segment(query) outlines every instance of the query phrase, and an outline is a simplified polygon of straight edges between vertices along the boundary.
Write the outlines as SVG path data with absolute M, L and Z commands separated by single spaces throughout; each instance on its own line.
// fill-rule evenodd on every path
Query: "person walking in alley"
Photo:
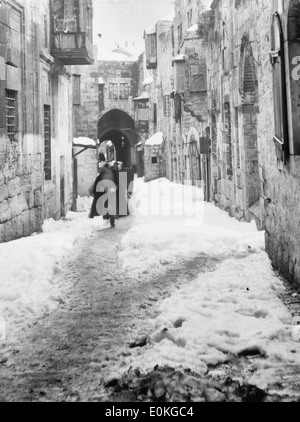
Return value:
M 103 220 L 109 220 L 111 227 L 115 227 L 115 220 L 118 219 L 118 196 L 119 182 L 118 171 L 116 170 L 115 163 L 110 164 L 106 161 L 99 163 L 99 174 L 90 189 L 90 193 L 94 198 L 92 205 L 90 215 L 90 219 L 99 216 L 103 216 Z

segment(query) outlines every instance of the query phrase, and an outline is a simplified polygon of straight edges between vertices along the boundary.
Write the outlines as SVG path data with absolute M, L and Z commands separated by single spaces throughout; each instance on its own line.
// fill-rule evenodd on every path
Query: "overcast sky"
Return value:
M 98 47 L 98 59 L 109 60 L 117 59 L 124 60 L 126 56 L 111 52 L 115 49 L 122 49 L 132 54 L 134 60 L 144 49 L 143 33 L 145 29 L 155 25 L 157 21 L 169 17 L 174 13 L 174 9 L 173 0 L 94 0 L 94 42 Z M 97 36 L 101 33 L 101 39 Z

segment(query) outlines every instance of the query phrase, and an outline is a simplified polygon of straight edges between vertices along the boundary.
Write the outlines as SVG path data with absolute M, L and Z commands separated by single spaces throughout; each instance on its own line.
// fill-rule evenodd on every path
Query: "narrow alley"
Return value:
M 153 234 L 161 224 L 157 217 L 136 215 L 119 220 L 116 229 L 107 228 L 98 221 L 86 237 L 76 243 L 61 263 L 61 269 L 54 277 L 53 284 L 59 286 L 62 292 L 58 308 L 41 318 L 34 318 L 29 325 L 11 335 L 0 347 L 0 366 L 1 376 L 0 401 L 35 401 L 49 402 L 74 401 L 119 402 L 123 401 L 144 402 L 254 401 L 297 401 L 299 397 L 299 369 L 295 361 L 283 362 L 284 355 L 270 359 L 257 337 L 257 343 L 250 346 L 245 342 L 236 354 L 226 352 L 226 339 L 222 342 L 227 358 L 220 358 L 220 349 L 213 334 L 209 341 L 209 325 L 204 327 L 203 338 L 197 347 L 197 329 L 190 333 L 190 338 L 178 334 L 188 319 L 178 317 L 171 328 L 165 318 L 162 326 L 160 319 L 163 303 L 182 293 L 188 300 L 188 308 L 192 309 L 193 305 L 185 292 L 197 280 L 202 283 L 202 289 L 205 296 L 215 294 L 204 278 L 211 277 L 211 283 L 219 284 L 221 295 L 225 294 L 218 273 L 221 265 L 235 266 L 233 272 L 254 254 L 247 252 L 213 254 L 199 253 L 189 259 L 183 256 L 175 261 L 165 259 L 158 271 L 127 272 L 121 258 L 124 239 L 133 231 L 149 226 Z M 218 334 L 222 331 L 217 303 L 237 302 L 228 296 L 220 299 L 211 297 L 202 310 L 200 299 L 198 312 L 208 321 L 219 327 Z M 267 343 L 273 341 L 287 352 L 293 343 L 289 343 L 284 332 L 287 328 L 282 327 L 278 334 L 278 326 L 274 325 L 274 334 L 264 332 L 264 337 L 269 335 Z M 257 372 L 264 369 L 272 373 L 265 389 L 249 382 Z M 134 195 L 135 203 L 141 211 L 146 200 L 145 191 L 146 184 L 140 182 Z M 263 314 L 254 316 L 245 307 L 234 318 L 249 316 L 248 321 L 268 318 L 268 310 L 255 312 Z M 210 341 L 214 351 L 210 362 L 200 353 L 204 343 Z M 160 346 L 165 347 L 168 355 L 165 362 L 152 350 Z M 239 340 L 240 335 L 229 328 L 222 335 Z M 232 280 L 230 291 L 232 296 L 243 287 Z M 186 353 L 190 353 L 197 366 L 189 366 Z M 161 181 L 155 186 L 164 192 L 168 183 Z M 230 317 L 221 304 L 226 326 Z M 219 217 L 231 220 L 224 212 L 218 211 Z M 294 343 L 293 353 L 298 353 L 300 344 Z M 163 241 L 164 234 L 154 239 L 158 242 Z M 254 296 L 256 305 L 260 305 L 258 295 Z M 193 242 L 191 234 L 185 241 Z M 209 314 L 213 308 L 217 314 Z M 258 270 L 256 276 L 262 276 Z M 195 356 L 200 360 L 197 364 Z
M 115 403 L 129 402 L 140 403 L 300 402 L 300 0 L 38 0 L 0 0 L 0 402 L 78 402 Z M 109 417 L 114 416 L 115 406 L 106 407 Z
M 76 246 L 60 277 L 69 282 L 65 299 L 56 312 L 35 323 L 30 329 L 25 330 L 21 337 L 1 351 L 1 356 L 7 356 L 7 360 L 2 358 L 0 396 L 1 401 L 101 401 L 109 399 L 111 393 L 104 388 L 105 379 L 111 378 L 114 368 L 114 363 L 126 363 L 126 357 L 130 356 L 130 346 L 136 339 L 141 338 L 151 331 L 151 324 L 147 324 L 157 313 L 157 304 L 172 291 L 196 276 L 199 272 L 214 269 L 218 261 L 204 256 L 186 263 L 170 270 L 167 275 L 158 276 L 151 281 L 149 275 L 141 279 L 133 279 L 119 269 L 116 250 L 120 238 L 128 229 L 133 222 L 130 218 L 121 222 L 121 227 L 114 232 L 110 229 L 96 230 L 89 239 Z M 118 401 L 126 396 L 126 392 L 120 391 Z

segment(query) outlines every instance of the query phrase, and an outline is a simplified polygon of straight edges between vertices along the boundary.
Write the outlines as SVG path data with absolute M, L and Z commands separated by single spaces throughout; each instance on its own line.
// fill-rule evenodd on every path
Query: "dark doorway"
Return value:
M 134 122 L 130 115 L 123 111 L 118 109 L 114 109 L 106 113 L 99 119 L 98 126 L 98 137 L 100 144 L 110 140 L 114 145 L 117 154 L 116 160 L 122 162 L 126 168 L 136 167 L 136 149 L 137 137 Z
M 111 141 L 114 147 L 115 153 L 115 160 L 122 162 L 125 167 L 131 167 L 131 147 L 130 142 L 127 136 L 121 132 L 117 130 L 112 130 L 107 133 L 100 139 L 100 143 Z M 109 161 L 111 159 L 108 157 Z

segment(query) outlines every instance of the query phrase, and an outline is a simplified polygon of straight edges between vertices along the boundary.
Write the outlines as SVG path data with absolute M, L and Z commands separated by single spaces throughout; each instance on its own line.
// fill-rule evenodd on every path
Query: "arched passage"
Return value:
M 110 141 L 114 144 L 116 151 L 116 160 L 123 162 L 125 167 L 134 167 L 136 164 L 136 152 L 135 147 L 137 140 L 133 119 L 125 112 L 118 109 L 107 111 L 98 121 L 98 137 L 100 144 L 106 141 Z

